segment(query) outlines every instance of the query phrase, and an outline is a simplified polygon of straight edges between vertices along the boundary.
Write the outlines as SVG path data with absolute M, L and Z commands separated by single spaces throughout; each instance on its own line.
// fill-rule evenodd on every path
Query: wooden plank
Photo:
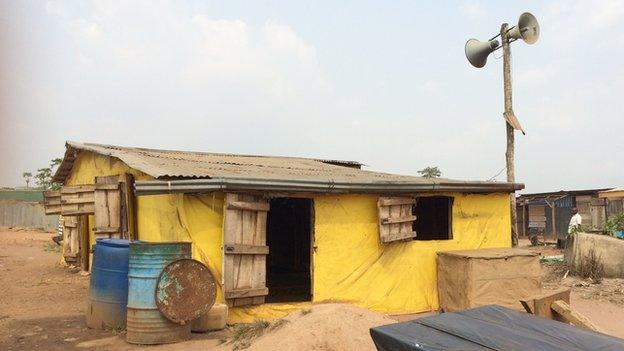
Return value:
M 417 217 L 412 214 L 413 208 L 413 204 L 405 204 L 401 205 L 400 218 L 409 218 L 409 220 L 400 222 L 400 226 L 399 231 L 401 233 L 408 233 L 413 234 L 413 224 Z M 410 235 L 410 239 L 413 239 L 414 235 Z
M 101 234 L 115 234 L 119 233 L 119 227 L 94 227 L 93 229 L 94 233 Z
M 138 240 L 136 216 L 136 199 L 133 192 L 134 178 L 132 174 L 124 173 L 121 178 L 122 217 L 122 233 L 124 233 L 123 237 L 130 240 Z
M 60 189 L 61 195 L 66 194 L 88 193 L 90 193 L 94 191 L 95 190 L 95 186 L 90 184 L 82 184 L 84 185 L 65 186 Z
M 90 248 L 89 227 L 89 220 L 87 215 L 83 215 L 79 217 L 79 221 L 80 251 L 80 264 L 82 271 L 89 272 L 90 257 L 91 247 Z
M 261 255 L 265 255 L 269 254 L 269 247 L 265 245 L 257 245 L 259 246 L 254 245 L 232 244 L 225 244 L 224 247 L 224 254 L 244 254 Z
M 60 190 L 61 196 L 61 215 L 66 216 L 73 216 L 89 214 L 94 214 L 94 185 L 75 185 L 73 186 L 65 186 Z
M 89 196 L 87 197 L 69 198 L 65 198 L 60 201 L 61 205 L 83 204 L 89 204 L 94 202 L 94 199 Z
M 122 234 L 121 215 L 121 193 L 119 185 L 119 175 L 105 176 L 96 177 L 96 183 L 94 193 L 94 233 L 99 237 L 124 238 Z
M 254 211 L 269 211 L 269 203 L 257 202 L 234 201 L 230 203 L 228 203 L 227 208 L 230 209 L 234 209 Z
M 584 328 L 590 330 L 603 333 L 603 331 L 599 328 L 589 319 L 575 310 L 571 309 L 569 303 L 561 300 L 557 300 L 552 303 L 551 308 L 564 319 L 568 322 L 576 326 Z
M 112 176 L 111 180 L 112 179 L 113 179 L 117 182 L 113 184 L 104 183 L 104 184 L 95 183 L 95 190 L 119 190 L 120 186 L 119 185 L 119 176 Z M 100 178 L 102 177 L 98 177 L 96 178 Z M 110 177 L 105 177 L 108 178 Z
M 385 241 L 382 241 L 382 243 L 389 243 L 394 241 L 407 240 L 412 240 L 416 235 L 417 234 L 413 231 L 409 232 L 407 232 L 392 234 L 389 235 L 384 238 Z
M 381 198 L 380 198 L 378 202 L 378 214 L 380 218 L 389 218 L 390 216 L 390 206 L 385 206 L 380 204 L 382 203 Z M 384 225 L 384 224 L 380 222 L 378 227 L 379 227 L 380 242 L 384 243 L 386 242 L 386 238 L 388 237 L 390 233 L 389 231 L 390 229 L 388 225 Z
M 404 213 L 401 213 L 402 217 L 390 218 L 381 218 L 382 224 L 402 223 L 407 222 L 412 222 L 416 220 L 416 216 L 412 215 L 409 215 L 405 216 Z M 402 210 L 405 206 L 401 206 Z
M 415 200 L 414 198 L 406 197 L 380 197 L 378 203 L 379 206 L 384 206 L 405 205 L 411 205 L 415 204 Z
M 248 297 L 264 296 L 268 295 L 268 288 L 264 287 L 264 288 L 241 289 L 232 290 L 225 292 L 225 298 L 227 299 L 250 298 Z
M 266 288 L 266 276 L 267 270 L 266 265 L 267 255 L 258 255 L 254 257 L 254 266 L 252 280 L 252 286 L 258 288 Z M 266 232 L 268 212 L 264 211 L 258 211 L 256 214 L 255 230 L 254 245 L 263 246 L 266 244 Z M 257 296 L 252 299 L 252 304 L 262 304 L 266 301 L 264 295 L 260 296 Z M 267 205 L 269 205 L 267 200 L 263 201 L 267 201 Z
M 46 191 L 42 194 L 44 195 L 44 206 L 45 214 L 50 215 L 57 214 L 61 214 L 61 196 L 60 191 Z
M 521 304 L 527 309 L 528 307 L 534 315 L 549 319 L 560 320 L 559 316 L 553 314 L 551 307 L 552 303 L 557 300 L 561 300 L 569 303 L 570 299 L 570 288 L 566 288 L 548 292 L 535 296 L 526 299 L 520 300 Z
M 385 239 L 400 237 L 400 232 L 401 226 L 397 223 L 392 223 L 388 224 L 389 228 L 389 234 L 387 238 Z M 397 218 L 401 216 L 401 205 L 391 205 L 390 208 L 390 214 L 389 218 Z

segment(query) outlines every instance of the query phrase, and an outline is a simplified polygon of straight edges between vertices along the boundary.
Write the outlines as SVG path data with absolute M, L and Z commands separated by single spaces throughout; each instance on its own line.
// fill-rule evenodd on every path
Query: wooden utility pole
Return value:
M 504 89 L 504 114 L 506 122 L 506 160 L 507 182 L 511 183 L 515 183 L 514 152 L 515 142 L 514 128 L 509 122 L 511 116 L 513 116 L 512 99 L 511 72 L 511 56 L 508 35 L 508 23 L 502 24 L 500 32 L 503 50 L 503 67 Z M 511 226 L 511 232 L 512 246 L 518 246 L 518 236 L 516 218 L 516 198 L 515 192 L 510 194 Z

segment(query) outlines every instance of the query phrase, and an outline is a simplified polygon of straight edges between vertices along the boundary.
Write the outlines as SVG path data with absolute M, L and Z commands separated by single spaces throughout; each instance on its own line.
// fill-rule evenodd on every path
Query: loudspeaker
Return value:
M 508 31 L 508 37 L 516 39 L 520 39 L 524 40 L 528 44 L 534 44 L 538 40 L 540 32 L 540 28 L 537 20 L 530 12 L 525 12 L 519 17 L 518 24 Z
M 488 42 L 483 42 L 476 39 L 469 39 L 465 45 L 465 53 L 468 60 L 474 67 L 481 68 L 486 64 L 488 55 L 499 47 L 499 42 L 496 40 L 492 40 Z

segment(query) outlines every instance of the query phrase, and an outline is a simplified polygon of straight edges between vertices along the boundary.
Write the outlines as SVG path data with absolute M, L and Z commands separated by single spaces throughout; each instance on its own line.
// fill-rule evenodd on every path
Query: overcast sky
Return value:
M 412 174 L 427 166 L 438 166 L 448 178 L 487 180 L 503 170 L 505 162 L 501 51 L 496 51 L 482 70 L 471 67 L 464 57 L 464 42 L 470 38 L 485 40 L 495 35 L 504 21 L 514 24 L 521 13 L 529 10 L 540 20 L 542 34 L 535 46 L 519 41 L 512 44 L 514 111 L 528 134 L 516 136 L 516 176 L 529 192 L 624 186 L 624 25 L 624 1 L 510 1 L 420 2 L 411 1 L 369 2 L 130 1 L 0 1 L 0 186 L 23 186 L 22 171 L 37 169 L 63 154 L 65 140 L 158 148 L 358 160 L 370 169 Z M 504 171 L 495 179 L 505 181 Z

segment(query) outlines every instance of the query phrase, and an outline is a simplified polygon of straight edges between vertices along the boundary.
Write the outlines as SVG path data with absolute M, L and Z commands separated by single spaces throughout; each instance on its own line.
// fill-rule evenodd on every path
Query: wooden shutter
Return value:
M 80 234 L 79 221 L 78 217 L 74 216 L 65 216 L 63 219 L 63 257 L 67 263 L 73 263 L 77 264 L 79 262 L 80 242 Z
M 121 194 L 119 180 L 119 175 L 113 176 L 95 177 L 95 191 L 94 195 L 95 213 L 94 234 L 96 238 L 122 238 L 121 211 Z
M 225 201 L 225 212 L 223 246 L 223 263 L 224 295 L 229 306 L 239 306 L 264 303 L 268 290 L 266 286 L 266 259 L 269 249 L 266 245 L 266 231 L 267 213 L 269 209 L 268 201 L 258 196 L 227 193 Z
M 136 229 L 136 208 L 134 192 L 133 193 L 134 178 L 132 174 L 126 173 L 120 177 L 121 214 L 121 225 L 123 238 L 133 240 L 138 240 L 137 230 Z
M 89 242 L 88 223 L 86 214 L 79 216 L 69 216 L 63 217 L 63 256 L 66 262 L 77 266 L 79 265 L 84 271 L 88 271 L 89 263 L 89 250 L 90 252 Z
M 44 197 L 44 207 L 46 215 L 61 214 L 61 194 L 59 190 L 55 191 L 44 191 L 43 195 Z
M 413 222 L 417 219 L 412 213 L 412 208 L 415 203 L 415 199 L 408 197 L 380 197 L 378 200 L 379 225 L 380 239 L 382 243 L 387 243 L 402 240 L 411 240 L 417 236 L 413 229 Z
M 88 214 L 94 214 L 94 185 L 77 185 L 75 186 L 64 186 L 61 190 L 61 214 L 64 216 L 74 216 Z

